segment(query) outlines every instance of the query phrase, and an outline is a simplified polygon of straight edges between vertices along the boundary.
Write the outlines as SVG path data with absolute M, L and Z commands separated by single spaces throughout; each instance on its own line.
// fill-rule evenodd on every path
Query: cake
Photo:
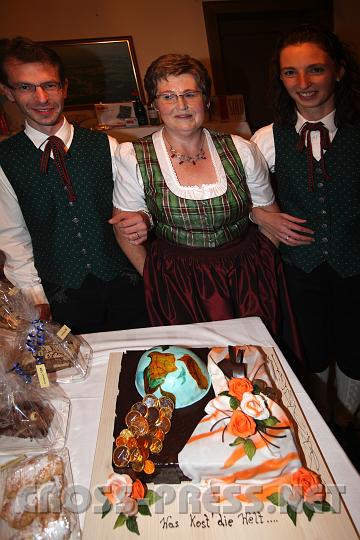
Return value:
M 218 365 L 225 360 L 229 363 L 228 348 L 213 348 L 209 353 L 208 366 L 216 396 L 205 407 L 205 415 L 198 424 L 184 447 L 179 454 L 179 466 L 186 476 L 197 483 L 238 484 L 244 497 L 247 490 L 255 486 L 261 487 L 260 500 L 277 491 L 282 485 L 291 483 L 292 475 L 302 467 L 291 420 L 280 405 L 269 396 L 276 396 L 267 370 L 265 361 L 255 348 L 249 351 L 246 360 L 247 376 L 227 378 Z
M 161 452 L 153 458 L 155 469 L 151 474 L 142 473 L 141 461 L 142 446 L 137 444 L 136 435 L 132 442 L 137 449 L 129 451 L 128 465 L 119 467 L 112 463 L 115 473 L 135 475 L 145 482 L 151 481 L 168 484 L 191 480 L 216 495 L 218 502 L 225 500 L 222 494 L 223 487 L 230 487 L 234 496 L 241 501 L 254 502 L 254 495 L 263 502 L 269 498 L 276 507 L 284 505 L 291 519 L 296 522 L 292 508 L 301 503 L 305 505 L 309 517 L 316 511 L 311 505 L 319 501 L 323 512 L 331 508 L 325 500 L 325 492 L 320 476 L 303 466 L 297 444 L 294 425 L 290 416 L 281 405 L 281 396 L 273 381 L 273 374 L 267 360 L 267 355 L 261 347 L 244 346 L 240 347 L 215 347 L 211 349 L 197 349 L 189 354 L 198 356 L 200 364 L 204 369 L 206 363 L 213 387 L 196 402 L 174 410 L 170 429 L 166 434 Z M 126 416 L 133 404 L 141 402 L 144 392 L 150 388 L 139 388 L 140 372 L 144 378 L 144 358 L 152 358 L 151 352 L 158 347 L 145 352 L 132 351 L 123 355 L 114 429 L 114 456 L 119 450 L 119 433 L 124 429 Z M 236 358 L 240 350 L 244 350 L 245 373 L 239 374 L 230 358 L 233 352 Z M 138 461 L 134 466 L 131 456 L 132 451 Z M 135 387 L 135 378 L 140 392 Z M 286 499 L 284 504 L 283 487 Z M 186 391 L 184 386 L 179 392 Z

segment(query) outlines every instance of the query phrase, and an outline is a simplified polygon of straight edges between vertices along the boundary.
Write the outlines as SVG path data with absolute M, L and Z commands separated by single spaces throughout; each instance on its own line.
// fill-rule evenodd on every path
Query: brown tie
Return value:
M 329 181 L 330 177 L 326 169 L 324 157 L 324 150 L 328 150 L 330 147 L 330 143 L 329 132 L 322 122 L 313 123 L 307 122 L 303 124 L 299 133 L 299 139 L 297 145 L 297 150 L 301 153 L 306 145 L 306 150 L 308 173 L 308 190 L 314 192 L 313 154 L 312 150 L 311 135 L 312 131 L 320 131 L 320 162 L 323 174 L 325 179 Z
M 66 148 L 62 140 L 58 137 L 54 136 L 50 136 L 47 141 L 42 157 L 40 167 L 40 172 L 47 174 L 51 151 L 53 153 L 54 161 L 59 174 L 66 191 L 69 202 L 76 202 L 76 195 L 66 166 L 65 159 L 67 153 Z

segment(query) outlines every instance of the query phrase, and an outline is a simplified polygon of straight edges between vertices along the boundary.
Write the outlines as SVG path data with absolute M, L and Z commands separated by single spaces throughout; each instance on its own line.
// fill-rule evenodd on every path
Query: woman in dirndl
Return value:
M 256 316 L 260 317 L 274 337 L 281 339 L 284 317 L 287 317 L 287 326 L 294 330 L 292 315 L 289 307 L 282 266 L 276 244 L 249 221 L 251 208 L 260 206 L 271 212 L 278 211 L 269 179 L 267 166 L 256 145 L 239 136 L 209 131 L 203 125 L 210 99 L 211 80 L 203 64 L 187 55 L 169 54 L 156 59 L 148 68 L 144 82 L 150 103 L 159 111 L 163 124 L 162 129 L 145 138 L 120 145 L 119 176 L 114 189 L 114 229 L 120 246 L 143 277 L 148 313 L 152 325 L 170 325 Z M 151 216 L 155 239 L 147 246 L 140 244 L 137 233 L 126 235 L 122 232 L 121 219 L 126 213 L 141 211 Z

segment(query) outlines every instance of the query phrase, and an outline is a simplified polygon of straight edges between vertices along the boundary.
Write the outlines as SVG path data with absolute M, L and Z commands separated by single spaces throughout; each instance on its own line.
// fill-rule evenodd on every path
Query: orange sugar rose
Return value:
M 253 386 L 251 382 L 246 378 L 242 377 L 243 378 L 233 378 L 229 381 L 228 386 L 229 390 L 229 394 L 234 397 L 241 401 L 242 397 L 245 392 L 252 392 L 253 390 Z
M 294 473 L 292 477 L 292 481 L 293 485 L 302 491 L 303 495 L 305 501 L 311 504 L 318 501 L 323 501 L 325 498 L 325 488 L 321 481 L 321 477 L 317 474 L 310 470 L 303 467 Z
M 230 433 L 236 436 L 240 436 L 241 437 L 246 438 L 254 434 L 256 430 L 256 424 L 254 420 L 239 410 L 235 410 L 232 415 L 229 423 L 227 428 Z
M 145 488 L 141 481 L 138 479 L 136 479 L 133 484 L 132 488 L 131 497 L 136 500 L 143 499 L 145 495 Z

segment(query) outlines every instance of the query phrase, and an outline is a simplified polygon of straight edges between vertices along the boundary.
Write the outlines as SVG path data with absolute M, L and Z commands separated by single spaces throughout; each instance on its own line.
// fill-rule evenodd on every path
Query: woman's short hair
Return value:
M 293 99 L 289 95 L 280 78 L 280 53 L 286 46 L 299 45 L 310 42 L 315 44 L 329 55 L 334 62 L 337 69 L 344 67 L 344 75 L 341 81 L 336 82 L 335 91 L 335 125 L 339 126 L 356 121 L 360 115 L 360 69 L 359 64 L 354 54 L 347 45 L 342 42 L 333 32 L 317 26 L 305 24 L 295 28 L 278 41 L 270 66 L 270 96 L 273 106 L 274 121 L 282 125 L 295 124 L 297 117 Z
M 6 62 L 11 58 L 13 58 L 23 63 L 46 63 L 56 67 L 58 71 L 61 84 L 65 82 L 65 72 L 63 63 L 58 54 L 53 50 L 44 45 L 35 42 L 25 37 L 18 36 L 12 39 L 9 39 L 2 42 L 0 61 L 0 82 L 7 86 L 8 84 L 8 79 L 5 67 Z
M 156 99 L 157 89 L 157 83 L 161 80 L 167 79 L 170 76 L 178 76 L 184 74 L 191 74 L 194 78 L 203 94 L 209 99 L 211 90 L 211 79 L 205 66 L 198 60 L 187 55 L 181 54 L 167 54 L 161 56 L 151 63 L 145 74 L 144 83 L 148 98 L 150 104 Z

